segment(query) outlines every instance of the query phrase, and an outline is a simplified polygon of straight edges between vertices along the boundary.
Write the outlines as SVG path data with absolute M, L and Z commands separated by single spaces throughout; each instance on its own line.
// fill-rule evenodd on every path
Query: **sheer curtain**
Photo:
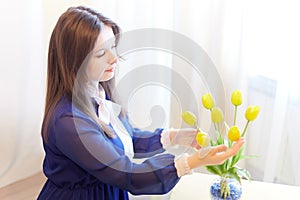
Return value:
M 6 56 L 1 57 L 1 82 L 2 99 L 1 109 L 0 172 L 0 187 L 15 181 L 24 178 L 41 170 L 43 154 L 39 132 L 43 111 L 45 88 L 45 78 L 47 46 L 52 29 L 60 14 L 70 6 L 83 5 L 91 6 L 113 19 L 122 27 L 124 34 L 142 28 L 163 29 L 176 32 L 199 46 L 214 65 L 222 82 L 222 88 L 213 95 L 220 96 L 218 102 L 224 110 L 228 122 L 233 114 L 229 99 L 232 89 L 241 89 L 246 99 L 240 110 L 238 123 L 243 126 L 243 111 L 249 103 L 261 105 L 261 112 L 258 118 L 250 127 L 247 137 L 247 154 L 260 156 L 258 158 L 248 159 L 243 163 L 251 172 L 254 180 L 300 185 L 299 169 L 300 159 L 298 144 L 299 139 L 298 128 L 299 120 L 298 115 L 300 107 L 298 85 L 299 80 L 296 69 L 299 65 L 297 58 L 300 44 L 299 39 L 300 32 L 297 24 L 299 6 L 293 0 L 261 1 L 238 0 L 222 1 L 217 0 L 161 1 L 120 1 L 110 1 L 98 0 L 88 1 L 70 0 L 32 1 L 13 3 L 6 2 L 3 14 L 8 17 L 1 17 L 1 26 L 6 28 L 1 29 L 1 54 Z M 204 130 L 210 130 L 209 117 L 199 104 L 201 95 L 215 85 L 207 85 L 205 73 L 200 73 L 181 57 L 171 52 L 145 49 L 128 53 L 119 71 L 120 81 L 141 66 L 155 65 L 167 67 L 165 73 L 158 73 L 157 81 L 170 80 L 172 86 L 176 86 L 176 77 L 180 77 L 191 89 L 193 94 L 187 95 L 182 99 L 177 99 L 179 95 L 164 85 L 147 83 L 133 91 L 128 102 L 128 110 L 135 125 L 151 129 L 158 126 L 169 127 L 181 127 L 180 112 L 187 107 L 198 113 Z M 196 58 L 201 54 L 193 52 L 191 58 Z M 191 105 L 191 100 L 198 101 L 195 105 Z
M 300 157 L 298 144 L 299 138 L 298 130 L 299 118 L 296 113 L 299 111 L 299 99 L 300 93 L 296 86 L 300 84 L 296 69 L 300 63 L 297 55 L 300 43 L 299 37 L 300 30 L 297 25 L 299 17 L 299 4 L 295 1 L 245 1 L 244 11 L 243 48 L 244 55 L 243 60 L 243 66 L 247 67 L 250 80 L 248 85 L 250 101 L 261 105 L 262 110 L 261 115 L 257 122 L 259 125 L 253 125 L 251 132 L 248 136 L 248 147 L 249 153 L 259 155 L 259 159 L 248 160 L 247 164 L 253 173 L 254 178 L 264 181 L 300 185 L 300 178 L 297 170 L 300 166 Z
M 45 88 L 44 79 L 45 81 L 45 68 L 46 64 L 44 51 L 45 47 L 43 44 L 43 30 L 42 25 L 43 21 L 42 8 L 42 2 L 30 0 L 28 1 L 19 1 L 18 3 L 9 1 L 0 4 L 2 8 L 1 17 L 1 39 L 0 37 L 1 45 L 1 102 L 1 106 L 0 157 L 0 187 L 29 176 L 40 171 L 41 171 L 41 163 L 43 156 L 43 152 L 40 137 L 40 127 L 42 119 L 43 111 Z

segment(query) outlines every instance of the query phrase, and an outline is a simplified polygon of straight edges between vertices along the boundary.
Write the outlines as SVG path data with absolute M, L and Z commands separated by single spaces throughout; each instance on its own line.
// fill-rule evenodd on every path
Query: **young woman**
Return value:
M 224 146 L 211 147 L 208 151 L 201 150 L 194 141 L 196 130 L 168 130 L 158 129 L 153 132 L 139 130 L 131 126 L 125 113 L 116 102 L 113 90 L 114 74 L 118 61 L 113 49 L 117 46 L 120 34 L 120 28 L 112 21 L 94 10 L 84 7 L 71 7 L 59 19 L 54 29 L 50 40 L 48 57 L 47 90 L 45 111 L 42 132 L 45 154 L 43 167 L 45 175 L 48 179 L 38 197 L 42 200 L 47 199 L 64 200 L 81 199 L 97 200 L 104 199 L 128 199 L 128 192 L 136 195 L 141 194 L 163 194 L 169 192 L 183 175 L 191 173 L 192 169 L 201 166 L 219 164 L 223 162 L 238 151 L 244 142 L 243 139 L 235 143 L 232 148 L 228 149 Z M 161 154 L 167 146 L 172 144 L 187 145 L 199 149 L 195 154 L 191 155 L 184 154 L 177 158 L 170 154 Z M 144 162 L 139 164 L 132 162 L 132 157 L 147 158 Z

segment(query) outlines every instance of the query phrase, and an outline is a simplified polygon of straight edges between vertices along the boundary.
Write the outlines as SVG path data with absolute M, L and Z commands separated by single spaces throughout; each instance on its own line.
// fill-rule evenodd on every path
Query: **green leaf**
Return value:
M 227 159 L 224 164 L 225 164 L 226 170 L 227 171 L 230 169 L 232 160 L 232 157 L 231 157 Z
M 228 132 L 230 128 L 230 127 L 226 122 L 225 120 L 224 123 L 224 124 L 226 128 L 226 132 Z
M 226 165 L 226 161 L 222 164 L 217 166 L 221 167 L 220 168 L 222 172 L 222 174 L 226 173 L 227 171 Z
M 222 170 L 221 170 L 219 165 L 215 165 L 211 166 L 206 166 L 207 171 L 208 171 L 213 174 L 221 176 L 222 174 Z
M 243 178 L 247 178 L 245 179 L 250 180 L 251 179 L 251 175 L 249 171 L 245 169 L 239 168 L 237 170 L 238 175 Z
M 212 147 L 213 146 L 217 146 L 217 143 L 215 142 L 211 139 L 210 142 Z
M 239 175 L 238 174 L 238 169 L 235 167 L 233 167 L 228 171 L 227 175 L 229 178 L 233 178 L 236 179 L 241 185 L 241 179 Z
M 241 155 L 240 160 L 244 159 L 253 158 L 259 158 L 259 156 L 255 155 Z
M 237 154 L 232 157 L 231 167 L 232 167 L 241 159 L 241 155 L 243 151 L 244 147 L 243 145 L 240 150 L 239 150 Z
M 228 173 L 235 173 L 236 172 L 238 168 L 236 167 L 231 167 L 228 171 Z
M 231 140 L 227 140 L 228 146 L 229 149 L 232 145 L 232 141 Z

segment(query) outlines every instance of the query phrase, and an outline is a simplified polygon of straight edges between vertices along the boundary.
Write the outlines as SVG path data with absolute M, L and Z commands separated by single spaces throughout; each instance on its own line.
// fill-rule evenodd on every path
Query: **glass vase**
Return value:
M 238 200 L 241 198 L 242 192 L 242 187 L 240 183 L 235 179 L 230 178 L 218 177 L 213 182 L 210 188 L 210 196 L 212 200 Z

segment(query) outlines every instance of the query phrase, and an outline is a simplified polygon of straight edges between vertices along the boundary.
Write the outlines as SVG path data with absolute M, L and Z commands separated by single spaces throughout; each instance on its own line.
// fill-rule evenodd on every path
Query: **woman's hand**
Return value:
M 169 132 L 169 138 L 172 146 L 173 145 L 177 145 L 190 147 L 195 148 L 199 150 L 201 148 L 197 142 L 196 140 L 197 130 L 195 129 L 190 128 L 187 128 L 183 129 L 173 129 L 165 130 Z
M 187 158 L 188 164 L 191 170 L 192 169 L 202 166 L 214 165 L 218 165 L 223 163 L 229 158 L 237 153 L 240 149 L 244 143 L 244 138 L 242 138 L 235 142 L 231 148 L 227 148 L 227 146 L 226 145 L 222 145 L 204 148 L 199 150 L 194 154 Z

